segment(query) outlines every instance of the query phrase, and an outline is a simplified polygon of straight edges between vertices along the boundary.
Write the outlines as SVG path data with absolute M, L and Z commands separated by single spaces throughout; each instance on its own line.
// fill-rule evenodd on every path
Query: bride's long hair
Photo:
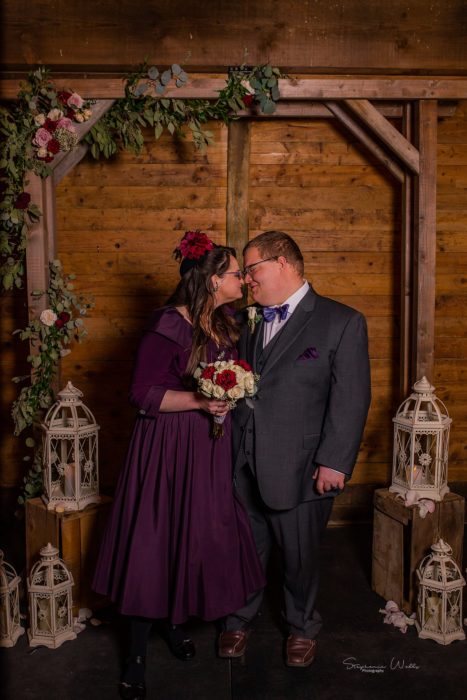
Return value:
M 186 375 L 191 376 L 201 361 L 206 361 L 206 349 L 209 339 L 213 338 L 221 345 L 233 347 L 239 338 L 240 332 L 232 312 L 225 304 L 214 308 L 214 291 L 211 280 L 213 275 L 222 276 L 229 268 L 231 256 L 236 258 L 236 252 L 234 248 L 223 246 L 217 246 L 205 254 L 197 263 L 183 275 L 174 292 L 168 300 L 167 305 L 172 307 L 181 306 L 186 306 L 193 329 L 193 341 L 191 351 L 186 370 Z

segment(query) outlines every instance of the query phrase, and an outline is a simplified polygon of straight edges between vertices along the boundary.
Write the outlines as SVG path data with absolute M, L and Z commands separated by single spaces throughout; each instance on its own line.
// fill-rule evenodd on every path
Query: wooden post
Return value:
M 42 213 L 41 219 L 30 228 L 26 253 L 26 262 L 28 301 L 29 319 L 37 318 L 46 307 L 47 300 L 45 296 L 39 298 L 31 296 L 34 290 L 46 291 L 49 284 L 49 261 L 54 260 L 56 247 L 55 234 L 55 194 L 52 178 L 42 179 L 33 173 L 29 173 L 26 178 L 29 183 L 26 188 L 31 195 L 32 202 L 37 205 Z
M 250 121 L 243 120 L 233 122 L 229 125 L 228 142 L 227 189 L 226 234 L 227 245 L 236 248 L 239 258 L 244 246 L 248 243 L 249 237 L 249 169 L 250 147 Z M 242 265 L 241 258 L 238 264 Z M 246 294 L 244 300 L 246 303 Z
M 418 380 L 424 375 L 431 381 L 433 380 L 434 356 L 435 302 L 436 248 L 436 189 L 437 167 L 437 100 L 420 100 L 416 107 L 415 123 L 417 144 L 420 155 L 420 175 L 414 178 L 414 269 L 413 279 L 414 305 L 412 328 L 413 337 L 412 366 L 412 376 Z
M 401 275 L 400 284 L 400 378 L 399 387 L 401 400 L 408 395 L 410 388 L 415 381 L 412 375 L 411 356 L 412 337 L 411 333 L 412 323 L 412 305 L 413 229 L 413 177 L 406 171 L 402 191 L 401 261 L 400 270 Z M 404 137 L 410 141 L 413 134 L 413 111 L 412 104 L 408 102 L 403 106 L 403 118 L 402 127 Z

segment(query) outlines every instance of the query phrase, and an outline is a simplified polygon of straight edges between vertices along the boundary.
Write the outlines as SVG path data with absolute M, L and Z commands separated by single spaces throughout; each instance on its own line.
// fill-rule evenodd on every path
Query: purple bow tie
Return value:
M 269 307 L 265 307 L 262 309 L 264 321 L 268 323 L 274 321 L 277 315 L 280 321 L 284 321 L 287 316 L 288 311 L 289 307 L 289 304 L 285 304 L 281 306 Z

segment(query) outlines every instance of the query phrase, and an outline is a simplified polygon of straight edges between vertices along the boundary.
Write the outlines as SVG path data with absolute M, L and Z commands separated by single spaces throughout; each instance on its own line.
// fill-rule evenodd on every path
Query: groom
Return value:
M 256 397 L 239 403 L 234 415 L 234 482 L 239 497 L 248 511 L 257 548 L 265 569 L 273 543 L 279 547 L 283 563 L 284 618 L 289 631 L 285 653 L 286 665 L 293 667 L 306 667 L 314 660 L 317 634 L 321 626 L 321 618 L 315 607 L 318 584 L 318 558 L 320 538 L 330 516 L 333 500 L 350 477 L 356 460 L 370 402 L 370 375 L 365 318 L 359 312 L 315 293 L 304 277 L 303 255 L 293 239 L 281 231 L 270 231 L 253 238 L 244 249 L 245 279 L 258 306 L 249 312 L 249 324 L 243 329 L 238 355 L 249 362 L 260 376 Z M 219 656 L 226 658 L 242 657 L 245 653 L 250 626 L 261 605 L 263 590 L 250 597 L 245 606 L 227 618 L 219 640 Z

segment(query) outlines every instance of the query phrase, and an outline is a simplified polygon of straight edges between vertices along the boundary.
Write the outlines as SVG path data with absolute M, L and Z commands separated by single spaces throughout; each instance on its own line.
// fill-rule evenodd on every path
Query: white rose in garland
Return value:
M 49 327 L 53 326 L 58 317 L 56 313 L 51 309 L 44 309 L 40 315 L 40 321 L 45 325 Z

